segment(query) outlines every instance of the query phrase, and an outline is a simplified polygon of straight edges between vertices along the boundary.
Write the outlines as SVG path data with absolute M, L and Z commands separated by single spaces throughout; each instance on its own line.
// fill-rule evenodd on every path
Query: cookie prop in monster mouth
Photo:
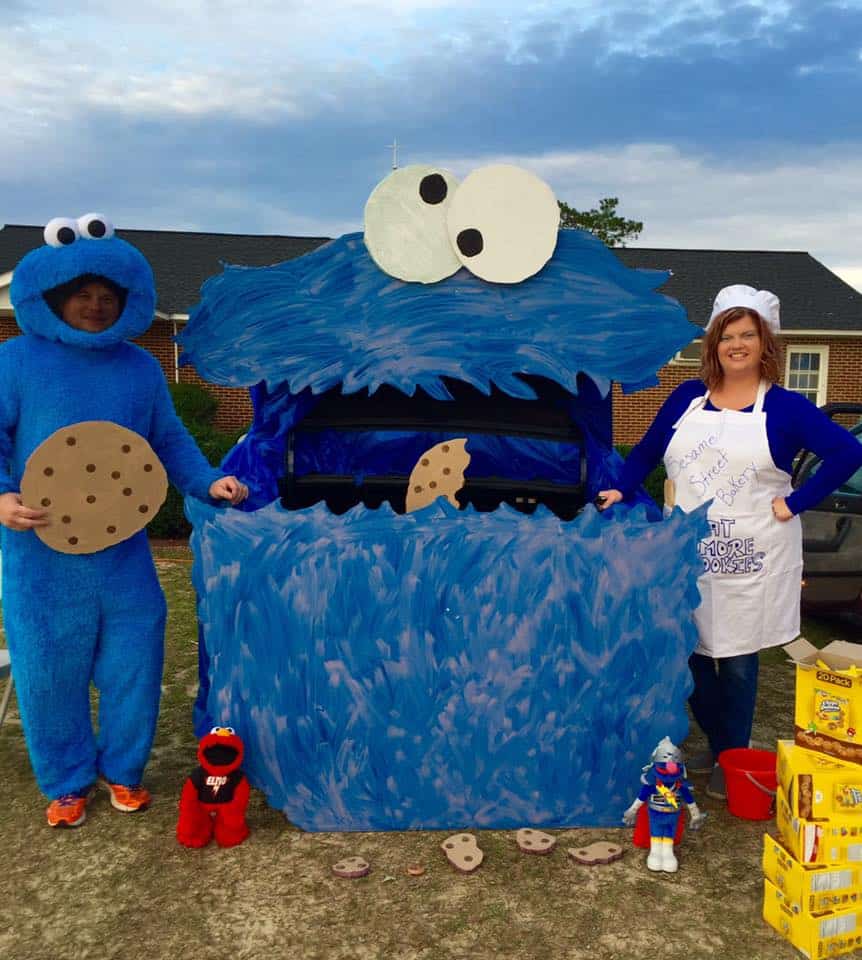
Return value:
M 241 501 L 246 486 L 210 467 L 177 417 L 158 360 L 128 341 L 143 334 L 152 323 L 156 295 L 150 265 L 135 248 L 116 236 L 105 216 L 90 214 L 77 219 L 53 219 L 44 230 L 45 245 L 27 254 L 14 270 L 10 295 L 23 335 L 0 344 L 0 507 L 4 586 L 4 623 L 12 660 L 21 718 L 36 779 L 51 802 L 46 813 L 51 827 L 75 827 L 85 820 L 87 802 L 97 778 L 105 780 L 113 807 L 124 812 L 145 810 L 151 798 L 140 783 L 156 728 L 162 667 L 165 606 L 142 525 L 155 513 L 163 495 L 164 471 L 188 496 Z M 90 682 L 100 690 L 98 736 L 90 725 Z
M 181 795 L 176 833 L 178 842 L 186 847 L 198 848 L 206 846 L 213 838 L 220 847 L 236 846 L 244 841 L 250 833 L 245 816 L 249 795 L 248 781 L 240 770 L 243 759 L 243 743 L 232 727 L 214 727 L 200 742 L 197 754 L 200 764 L 186 780 Z
M 549 188 L 526 171 L 495 165 L 458 180 L 431 166 L 403 168 L 377 188 L 368 203 L 365 235 L 349 234 L 295 260 L 262 269 L 232 267 L 208 281 L 180 339 L 186 361 L 214 383 L 251 387 L 255 423 L 223 464 L 252 485 L 251 513 L 191 504 L 203 674 L 197 730 L 218 721 L 244 730 L 246 775 L 295 825 L 316 830 L 512 828 L 615 825 L 637 773 L 641 742 L 685 737 L 689 655 L 696 641 L 690 613 L 697 600 L 697 543 L 707 530 L 701 514 L 677 515 L 663 523 L 647 498 L 601 515 L 589 504 L 620 467 L 611 447 L 611 380 L 629 390 L 655 381 L 655 371 L 696 332 L 676 302 L 654 291 L 666 274 L 628 270 L 595 236 L 558 228 L 558 212 Z M 411 510 L 416 486 L 443 493 Z M 458 462 L 437 459 L 443 445 L 457 445 Z
M 623 814 L 623 824 L 633 827 L 639 810 L 645 803 L 648 809 L 650 840 L 650 852 L 645 862 L 650 871 L 672 873 L 678 871 L 678 863 L 674 851 L 674 839 L 684 802 L 690 812 L 692 830 L 699 830 L 707 816 L 699 810 L 687 780 L 681 751 L 665 736 L 657 745 L 650 758 L 650 764 L 643 768 L 642 784 L 637 797 Z

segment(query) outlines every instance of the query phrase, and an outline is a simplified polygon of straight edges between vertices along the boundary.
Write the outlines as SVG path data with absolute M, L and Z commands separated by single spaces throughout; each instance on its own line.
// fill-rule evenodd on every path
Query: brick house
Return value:
M 784 385 L 803 393 L 819 405 L 839 401 L 862 401 L 862 295 L 807 253 L 624 248 L 614 251 L 628 267 L 672 270 L 672 275 L 661 291 L 679 300 L 695 323 L 703 324 L 708 317 L 714 295 L 723 285 L 745 283 L 774 291 L 781 298 L 782 330 L 785 346 Z M 124 230 L 122 236 L 141 250 L 153 267 L 158 292 L 157 309 L 152 327 L 139 342 L 159 359 L 169 382 L 201 382 L 190 366 L 178 366 L 178 350 L 172 339 L 187 320 L 203 281 L 220 272 L 222 262 L 261 267 L 299 256 L 326 242 L 325 238 Z M 679 382 L 698 375 L 699 343 L 696 339 L 659 371 L 660 386 L 625 396 L 614 386 L 614 440 L 619 443 L 632 443 L 641 437 L 664 398 Z M 9 288 L 13 267 L 27 251 L 42 244 L 42 227 L 8 225 L 0 229 L 0 342 L 19 333 L 9 301 Z M 246 426 L 252 417 L 247 391 L 205 384 L 219 397 L 216 425 L 226 428 Z

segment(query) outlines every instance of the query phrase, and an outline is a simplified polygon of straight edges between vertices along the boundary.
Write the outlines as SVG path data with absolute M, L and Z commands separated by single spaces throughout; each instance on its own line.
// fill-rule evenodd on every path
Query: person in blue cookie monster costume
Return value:
M 45 229 L 45 245 L 26 254 L 14 271 L 10 296 L 23 334 L 0 345 L 0 521 L 2 532 L 4 622 L 23 727 L 37 783 L 51 801 L 47 813 L 50 826 L 79 826 L 85 819 L 87 802 L 99 777 L 108 786 L 112 806 L 126 813 L 146 809 L 151 796 L 140 784 L 155 732 L 159 705 L 166 603 L 158 582 L 145 531 L 93 553 L 72 555 L 55 551 L 36 536 L 36 529 L 51 524 L 51 511 L 24 506 L 19 490 L 27 459 L 42 442 L 60 428 L 85 421 L 110 421 L 145 438 L 163 463 L 171 481 L 187 495 L 239 503 L 249 494 L 245 485 L 210 466 L 176 414 L 158 360 L 129 341 L 147 331 L 154 316 L 155 290 L 151 268 L 139 250 L 114 235 L 112 225 L 102 215 L 90 214 L 75 220 L 55 219 Z M 100 691 L 98 736 L 91 727 L 89 690 L 91 680 Z

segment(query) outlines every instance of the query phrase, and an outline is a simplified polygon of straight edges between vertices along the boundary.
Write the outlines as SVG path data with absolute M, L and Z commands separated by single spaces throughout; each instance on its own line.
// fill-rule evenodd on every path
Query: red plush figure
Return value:
M 214 836 L 219 847 L 230 847 L 242 843 L 250 833 L 245 817 L 250 791 L 248 781 L 240 769 L 244 751 L 243 743 L 232 727 L 215 727 L 200 740 L 197 755 L 201 765 L 194 770 L 185 782 L 180 801 L 176 833 L 179 843 L 194 848 L 206 846 Z

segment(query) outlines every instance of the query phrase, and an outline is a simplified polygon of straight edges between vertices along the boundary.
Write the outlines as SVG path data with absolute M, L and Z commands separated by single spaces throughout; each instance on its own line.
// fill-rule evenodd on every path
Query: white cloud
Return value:
M 776 145 L 770 161 L 764 146 L 753 159 L 735 154 L 722 162 L 699 153 L 661 144 L 641 143 L 607 149 L 527 155 L 506 155 L 440 158 L 436 161 L 461 176 L 480 165 L 493 162 L 515 163 L 534 171 L 551 185 L 557 197 L 580 209 L 591 209 L 606 195 L 620 198 L 619 214 L 645 223 L 637 246 L 711 249 L 806 250 L 831 269 L 861 281 L 862 269 L 862 144 L 827 146 L 816 150 Z M 436 162 L 426 157 L 414 162 Z

